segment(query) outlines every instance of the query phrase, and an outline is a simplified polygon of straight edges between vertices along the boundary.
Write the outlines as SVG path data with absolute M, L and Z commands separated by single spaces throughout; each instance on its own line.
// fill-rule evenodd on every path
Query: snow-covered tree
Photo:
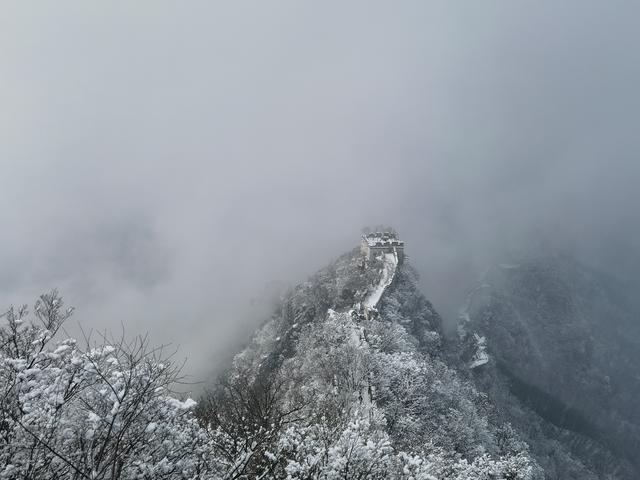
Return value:
M 130 342 L 122 339 L 82 348 L 71 338 L 53 344 L 53 338 L 72 311 L 64 309 L 62 300 L 55 291 L 41 296 L 35 307 L 35 321 L 28 321 L 27 308 L 11 309 L 4 315 L 8 324 L 0 329 L 0 411 L 2 415 L 0 427 L 0 479 L 36 478 L 121 479 L 147 478 L 162 479 L 192 478 L 207 470 L 207 438 L 192 413 L 195 403 L 192 399 L 178 400 L 171 392 L 172 385 L 180 378 L 180 370 L 161 348 L 151 348 L 146 338 L 137 338 Z

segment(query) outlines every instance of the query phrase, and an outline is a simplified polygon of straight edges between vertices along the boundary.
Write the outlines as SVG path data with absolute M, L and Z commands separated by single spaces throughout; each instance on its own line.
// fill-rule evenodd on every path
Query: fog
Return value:
M 130 334 L 149 331 L 154 342 L 173 342 L 189 360 L 188 369 L 199 378 L 269 312 L 269 299 L 281 286 L 295 283 L 358 243 L 362 226 L 391 224 L 406 242 L 410 260 L 421 273 L 425 294 L 451 323 L 463 292 L 489 262 L 537 243 L 572 252 L 582 260 L 628 280 L 640 269 L 638 213 L 640 94 L 640 32 L 636 27 L 640 8 L 631 2 L 400 2 L 63 2 L 34 6 L 24 2 L 3 2 L 0 18 L 0 305 L 32 302 L 39 293 L 56 286 L 78 310 L 69 329 L 127 330 Z

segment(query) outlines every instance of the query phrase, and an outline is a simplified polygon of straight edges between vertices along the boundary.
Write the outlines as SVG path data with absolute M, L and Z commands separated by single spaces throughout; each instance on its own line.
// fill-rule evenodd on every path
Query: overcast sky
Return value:
M 199 373 L 249 325 L 261 318 L 269 282 L 294 283 L 357 244 L 362 226 L 381 223 L 392 224 L 407 242 L 408 253 L 422 275 L 424 292 L 447 317 L 453 317 L 461 289 L 488 261 L 526 243 L 546 242 L 623 276 L 638 264 L 640 152 L 640 54 L 639 3 L 620 1 L 412 2 L 215 2 L 181 1 L 0 3 L 0 304 L 32 302 L 37 294 L 54 286 L 78 309 L 74 320 L 89 328 L 119 329 L 122 322 L 131 333 L 149 331 L 156 342 L 175 342 L 190 359 L 190 370 Z

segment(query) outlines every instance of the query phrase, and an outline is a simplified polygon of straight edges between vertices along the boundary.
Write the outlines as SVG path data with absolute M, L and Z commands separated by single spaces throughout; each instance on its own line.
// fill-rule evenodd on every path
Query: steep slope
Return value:
M 563 256 L 553 255 L 528 258 L 517 264 L 496 266 L 488 272 L 482 283 L 472 294 L 462 316 L 463 360 L 472 368 L 476 385 L 487 392 L 511 422 L 520 429 L 551 478 L 640 478 L 640 463 L 637 458 L 640 447 L 640 376 L 636 373 L 640 360 L 640 324 L 622 285 Z M 481 353 L 486 356 L 485 366 L 473 362 Z M 477 344 L 484 337 L 484 345 Z
M 250 346 L 236 356 L 232 367 L 200 411 L 200 418 L 211 425 L 229 457 L 229 469 L 242 475 L 230 478 L 354 478 L 452 479 L 487 478 L 533 479 L 541 476 L 538 466 L 528 458 L 527 447 L 508 425 L 502 423 L 484 397 L 469 383 L 464 381 L 442 360 L 440 317 L 416 288 L 416 272 L 406 263 L 398 265 L 397 258 L 387 255 L 365 262 L 357 250 L 343 256 L 286 295 L 274 316 L 257 332 Z

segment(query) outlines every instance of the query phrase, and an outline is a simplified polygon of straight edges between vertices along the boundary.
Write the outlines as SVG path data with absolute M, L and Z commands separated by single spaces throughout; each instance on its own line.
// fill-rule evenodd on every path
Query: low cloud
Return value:
M 465 289 L 488 262 L 524 245 L 547 242 L 626 279 L 638 268 L 637 181 L 640 177 L 637 134 L 639 66 L 637 8 L 628 4 L 527 2 L 455 6 L 448 2 L 359 3 L 215 5 L 203 1 L 172 6 L 145 1 L 128 6 L 67 2 L 33 11 L 26 3 L 6 8 L 0 23 L 0 104 L 0 162 L 3 184 L 0 194 L 0 300 L 3 305 L 30 301 L 41 291 L 57 286 L 78 309 L 75 319 L 87 328 L 149 332 L 155 341 L 179 344 L 197 378 L 267 314 L 274 285 L 294 283 L 357 243 L 361 226 L 391 223 L 406 241 L 411 261 L 420 269 L 426 294 L 450 320 Z

